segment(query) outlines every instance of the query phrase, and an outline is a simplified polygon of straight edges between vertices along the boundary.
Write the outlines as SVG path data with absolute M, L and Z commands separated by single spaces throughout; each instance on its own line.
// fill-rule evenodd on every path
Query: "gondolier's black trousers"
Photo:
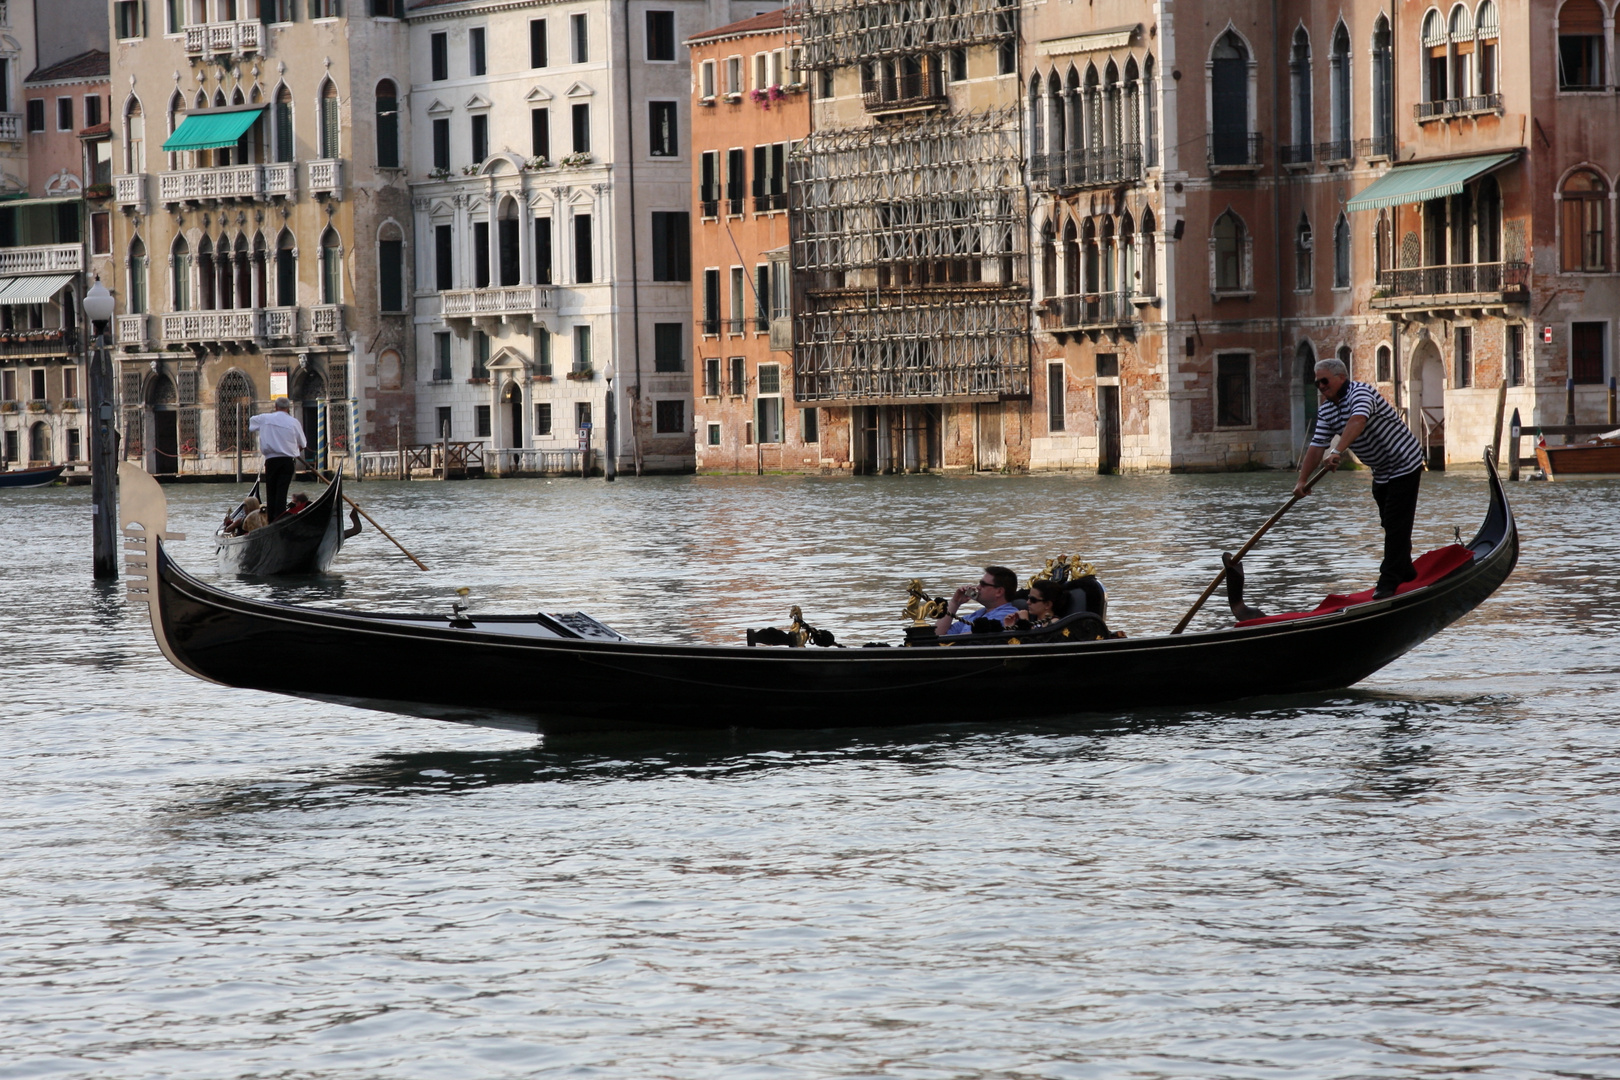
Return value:
M 1420 481 L 1423 470 L 1419 468 L 1408 474 L 1383 483 L 1373 483 L 1372 492 L 1380 512 L 1380 519 L 1385 535 L 1384 557 L 1380 566 L 1379 587 L 1394 587 L 1415 577 L 1411 556 L 1413 528 Z
M 295 459 L 287 456 L 274 456 L 264 459 L 265 493 L 265 507 L 268 518 L 273 521 L 281 516 L 286 508 L 288 491 L 295 472 Z

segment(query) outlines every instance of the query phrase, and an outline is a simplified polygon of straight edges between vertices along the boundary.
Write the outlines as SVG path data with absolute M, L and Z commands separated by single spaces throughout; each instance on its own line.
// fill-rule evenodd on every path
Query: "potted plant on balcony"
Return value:
M 763 109 L 768 110 L 774 102 L 780 101 L 785 95 L 782 87 L 778 84 L 771 84 L 768 88 L 751 90 L 750 95 L 753 101 Z
M 564 167 L 574 168 L 588 166 L 594 162 L 594 157 L 588 152 L 579 151 L 571 153 L 560 160 L 559 164 Z
M 537 171 L 543 169 L 550 168 L 552 164 L 550 160 L 544 156 L 530 157 L 523 167 L 525 171 Z
M 471 164 L 462 166 L 461 171 L 462 175 L 469 176 L 475 175 L 478 171 L 480 167 L 478 164 Z
M 27 404 L 27 411 L 31 413 L 44 413 L 49 412 L 49 403 L 44 400 L 30 400 Z
M 113 185 L 110 183 L 99 183 L 88 186 L 85 190 L 85 197 L 88 199 L 108 199 L 112 197 L 113 193 Z
M 11 414 L 18 412 L 18 402 L 14 401 L 4 401 L 0 403 L 0 413 Z
M 188 439 L 181 442 L 179 448 L 179 453 L 181 456 L 194 458 L 198 456 L 198 445 L 196 439 Z
M 567 374 L 566 378 L 573 381 L 588 381 L 592 379 L 594 375 L 594 370 L 588 366 L 571 370 Z
M 82 403 L 80 399 L 72 398 L 61 401 L 61 408 L 63 412 L 79 412 L 82 408 Z
M 450 178 L 451 174 L 449 168 L 439 167 L 430 171 L 429 175 L 429 179 L 442 181 Z

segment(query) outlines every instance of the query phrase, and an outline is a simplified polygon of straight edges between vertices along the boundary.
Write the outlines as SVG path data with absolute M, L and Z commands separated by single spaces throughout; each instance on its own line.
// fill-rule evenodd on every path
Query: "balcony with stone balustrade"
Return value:
M 214 23 L 185 27 L 185 52 L 192 56 L 223 55 L 243 55 L 262 52 L 264 33 L 262 24 L 258 20 Z
M 127 314 L 115 316 L 115 341 L 118 346 L 131 350 L 137 350 L 146 346 L 150 340 L 150 317 L 144 314 Z
M 79 244 L 59 244 L 22 247 L 0 248 L 0 275 L 25 274 L 69 273 L 80 272 L 84 266 L 83 247 Z
M 143 173 L 115 176 L 113 180 L 115 203 L 119 208 L 133 213 L 144 214 L 147 209 L 147 175 Z
M 512 317 L 533 318 L 542 313 L 554 311 L 556 306 L 555 287 L 550 285 L 518 285 L 477 289 L 444 291 L 441 295 L 443 317 L 447 319 L 466 318 L 504 321 Z
M 340 199 L 342 191 L 342 162 L 338 159 L 323 159 L 307 162 L 309 191 L 314 196 L 329 196 Z
M 290 194 L 291 165 L 263 165 L 251 164 L 197 169 L 161 174 L 159 178 L 160 201 L 167 206 L 191 203 L 238 201 L 261 201 L 270 195 Z M 270 191 L 267 184 L 267 174 L 273 174 L 280 190 Z
M 161 315 L 161 338 L 164 345 L 180 345 L 225 343 L 234 344 L 254 341 L 259 338 L 263 312 L 255 308 L 178 312 Z
M 327 305 L 314 305 L 310 307 L 311 333 L 318 337 L 340 335 L 344 330 L 343 306 L 328 303 Z
M 20 143 L 23 139 L 24 129 L 24 118 L 22 113 L 0 113 L 0 142 Z

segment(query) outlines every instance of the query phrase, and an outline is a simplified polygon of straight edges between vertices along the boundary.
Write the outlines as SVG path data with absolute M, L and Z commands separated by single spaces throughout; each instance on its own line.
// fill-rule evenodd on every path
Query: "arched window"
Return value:
M 1115 242 L 1115 226 L 1112 217 L 1105 217 L 1102 222 L 1098 256 L 1100 275 L 1097 291 L 1104 294 L 1112 294 L 1118 290 L 1117 266 L 1117 256 Z
M 294 237 L 289 230 L 284 229 L 278 237 L 276 255 L 276 306 L 285 307 L 297 306 L 297 284 L 296 247 Z
M 1064 284 L 1063 293 L 1066 297 L 1081 294 L 1081 262 L 1080 251 L 1075 223 L 1071 220 L 1065 223 L 1063 243 L 1063 278 Z
M 1120 270 L 1118 291 L 1125 295 L 1135 295 L 1140 292 L 1139 283 L 1134 222 L 1129 212 L 1122 215 L 1119 236 L 1119 258 Z M 1120 311 L 1120 317 L 1124 318 L 1124 312 Z
M 1292 161 L 1310 162 L 1313 137 L 1313 116 L 1311 58 L 1309 36 L 1302 25 L 1294 32 L 1290 53 L 1289 67 L 1292 102 L 1292 142 L 1294 146 Z
M 1487 176 L 1479 182 L 1476 197 L 1476 259 L 1482 263 L 1495 263 L 1502 260 L 1501 228 L 1502 222 L 1501 197 L 1499 185 L 1494 177 Z
M 1088 180 L 1095 174 L 1095 161 L 1099 160 L 1103 145 L 1103 114 L 1101 84 L 1098 72 L 1094 65 L 1088 65 L 1084 83 L 1084 120 L 1086 132 L 1086 145 L 1090 151 L 1087 173 Z
M 1123 132 L 1121 146 L 1122 160 L 1127 164 L 1122 178 L 1134 179 L 1139 173 L 1141 138 L 1140 86 L 1138 69 L 1134 58 L 1129 58 L 1124 69 L 1122 115 Z
M 216 414 L 216 450 L 223 453 L 235 451 L 253 413 L 254 391 L 251 381 L 240 371 L 232 370 L 221 378 L 215 390 Z M 241 447 L 246 450 L 251 448 L 244 442 Z
M 1053 297 L 1058 295 L 1058 265 L 1055 234 L 1051 221 L 1047 221 L 1042 226 L 1040 240 L 1043 297 Z
M 140 100 L 132 95 L 127 101 L 124 114 L 125 172 L 131 174 L 145 173 L 145 153 L 144 118 Z
M 268 253 L 265 238 L 262 232 L 255 235 L 252 256 L 253 286 L 254 307 L 268 307 L 272 305 L 272 299 L 268 289 Z
M 1150 210 L 1144 212 L 1141 230 L 1140 252 L 1141 280 L 1139 294 L 1145 296 L 1158 296 L 1156 266 L 1156 224 L 1154 216 Z
M 1375 24 L 1372 45 L 1372 102 L 1373 156 L 1388 157 L 1392 155 L 1394 119 L 1393 86 L 1393 57 L 1390 24 L 1381 14 Z
M 212 240 L 206 235 L 199 241 L 196 260 L 198 295 L 198 310 L 215 310 L 217 302 L 216 289 L 216 272 Z
M 1083 261 L 1081 290 L 1086 294 L 1097 294 L 1100 289 L 1101 268 L 1094 220 L 1088 219 L 1083 222 L 1081 231 L 1082 257 Z
M 1041 77 L 1037 74 L 1031 77 L 1029 88 L 1029 105 L 1032 165 L 1038 177 L 1045 171 L 1047 150 L 1045 134 L 1045 104 L 1042 91 L 1043 85 Z
M 1341 21 L 1333 34 L 1330 62 L 1330 80 L 1331 138 L 1334 146 L 1329 160 L 1348 160 L 1351 156 L 1352 119 L 1351 72 L 1350 39 L 1347 28 Z
M 1343 345 L 1338 348 L 1336 355 L 1337 359 L 1345 366 L 1347 376 L 1351 378 L 1355 378 L 1355 370 L 1353 362 L 1353 354 L 1351 348 L 1347 345 Z
M 1333 288 L 1338 289 L 1348 289 L 1351 285 L 1351 235 L 1348 217 L 1341 211 L 1334 228 L 1334 277 Z
M 1144 61 L 1142 73 L 1142 91 L 1144 103 L 1143 114 L 1143 158 L 1145 167 L 1154 167 L 1158 165 L 1157 101 L 1156 70 L 1153 55 L 1148 55 Z
M 234 306 L 239 309 L 255 308 L 252 278 L 252 262 L 249 245 L 245 234 L 239 234 L 234 244 L 233 256 L 234 286 Z
M 1606 181 L 1594 172 L 1580 169 L 1565 180 L 1561 193 L 1562 268 L 1567 271 L 1600 272 L 1607 270 L 1607 220 L 1608 194 Z
M 1495 0 L 1482 0 L 1475 15 L 1477 93 L 1481 95 L 1495 95 L 1500 92 L 1498 67 L 1499 21 Z
M 1449 36 L 1452 56 L 1450 97 L 1456 99 L 1468 98 L 1474 93 L 1473 80 L 1474 31 L 1471 12 L 1466 5 L 1459 3 L 1452 8 L 1449 19 Z
M 175 131 L 184 118 L 185 108 L 184 100 L 178 90 L 171 95 L 167 110 L 167 135 L 172 136 Z M 168 152 L 168 168 L 173 171 L 179 168 L 180 153 L 176 152 Z
M 1246 262 L 1246 232 L 1243 222 L 1229 209 L 1218 217 L 1212 231 L 1213 275 L 1216 291 L 1236 292 L 1245 290 L 1247 281 Z
M 1425 54 L 1424 94 L 1426 102 L 1443 102 L 1449 95 L 1449 42 L 1443 17 L 1437 9 L 1431 9 L 1425 16 L 1422 29 L 1422 43 Z
M 404 263 L 404 239 L 402 229 L 395 223 L 389 220 L 379 230 L 378 246 L 379 296 L 381 311 L 401 311 L 405 310 Z M 513 246 L 517 244 L 516 231 L 518 223 L 513 221 Z M 503 221 L 503 259 L 505 254 L 504 245 L 505 230 Z
M 1376 351 L 1376 364 L 1375 377 L 1378 382 L 1385 383 L 1392 381 L 1392 354 L 1390 348 L 1386 345 L 1379 345 Z
M 1605 86 L 1605 44 L 1604 11 L 1595 0 L 1566 0 L 1557 14 L 1559 86 L 1563 90 L 1602 90 Z
M 1067 161 L 1069 173 L 1078 179 L 1086 145 L 1084 126 L 1085 108 L 1079 73 L 1071 63 L 1066 77 L 1062 102 L 1065 118 Z
M 1235 31 L 1229 30 L 1218 38 L 1212 50 L 1211 75 L 1211 162 L 1215 165 L 1243 165 L 1251 163 L 1249 128 L 1250 91 L 1248 50 Z
M 126 307 L 128 313 L 134 315 L 144 315 L 148 309 L 148 258 L 145 245 L 138 233 L 132 240 L 129 247 L 127 300 Z
M 1310 291 L 1313 286 L 1313 275 L 1314 243 L 1312 230 L 1308 217 L 1303 213 L 1296 226 L 1294 247 L 1295 255 L 1295 291 Z
M 379 168 L 399 168 L 399 150 L 398 97 L 395 85 L 391 80 L 383 80 L 376 88 L 376 117 L 377 163 Z
M 1066 165 L 1061 156 L 1069 142 L 1066 130 L 1066 113 L 1061 81 L 1055 69 L 1050 75 L 1048 82 L 1048 93 L 1044 102 L 1049 124 L 1049 134 L 1045 144 L 1061 166 Z
M 1122 141 L 1121 91 L 1119 71 L 1113 60 L 1108 60 L 1104 72 L 1104 128 L 1103 139 L 1107 161 L 1109 168 L 1105 174 L 1108 179 L 1117 179 L 1118 151 Z
M 321 304 L 338 304 L 342 302 L 342 251 L 338 234 L 328 226 L 321 238 L 320 256 L 321 278 Z
M 320 139 L 319 152 L 321 159 L 334 159 L 340 156 L 339 129 L 339 101 L 336 86 L 329 80 L 322 84 L 319 101 L 319 133 Z
M 277 163 L 291 163 L 294 159 L 295 141 L 294 137 L 292 96 L 289 88 L 283 85 L 277 91 L 273 109 L 274 115 L 274 158 Z
M 191 311 L 192 257 L 188 246 L 183 238 L 176 236 L 171 249 L 171 295 L 170 310 L 177 312 Z

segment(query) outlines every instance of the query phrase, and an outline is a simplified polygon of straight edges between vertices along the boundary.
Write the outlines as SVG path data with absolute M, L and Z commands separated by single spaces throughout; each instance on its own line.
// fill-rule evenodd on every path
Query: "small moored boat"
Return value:
M 0 488 L 21 488 L 43 486 L 56 482 L 68 466 L 61 465 L 19 470 L 0 471 Z
M 1549 446 L 1538 440 L 1536 455 L 1539 466 L 1549 481 L 1572 476 L 1620 476 L 1620 428 L 1598 436 L 1586 443 L 1557 446 Z
M 1516 564 L 1519 540 L 1503 487 L 1488 457 L 1490 501 L 1483 524 L 1470 543 L 1447 546 L 1419 561 L 1422 576 L 1389 598 L 1334 597 L 1315 610 L 1178 635 L 1110 637 L 1093 610 L 1072 614 L 1074 634 L 1061 620 L 1043 634 L 977 633 L 924 647 L 786 648 L 673 644 L 630 640 L 581 612 L 492 615 L 385 613 L 311 608 L 244 598 L 203 584 L 179 567 L 164 545 L 166 515 L 161 488 L 125 474 L 125 536 L 133 545 L 131 596 L 148 604 L 155 639 L 172 664 L 203 680 L 323 701 L 492 727 L 544 733 L 693 728 L 811 729 L 845 726 L 897 726 L 964 717 L 1029 719 L 1152 706 L 1197 706 L 1256 696 L 1336 690 L 1356 684 L 1476 608 L 1502 584 Z M 293 662 L 317 656 L 343 657 L 339 664 Z
M 218 569 L 220 573 L 254 576 L 319 573 L 325 572 L 342 546 L 343 534 L 341 485 L 342 478 L 340 473 L 325 490 L 300 513 L 283 515 L 274 521 L 251 532 L 235 536 L 216 532 Z M 125 475 L 121 468 L 120 479 Z

